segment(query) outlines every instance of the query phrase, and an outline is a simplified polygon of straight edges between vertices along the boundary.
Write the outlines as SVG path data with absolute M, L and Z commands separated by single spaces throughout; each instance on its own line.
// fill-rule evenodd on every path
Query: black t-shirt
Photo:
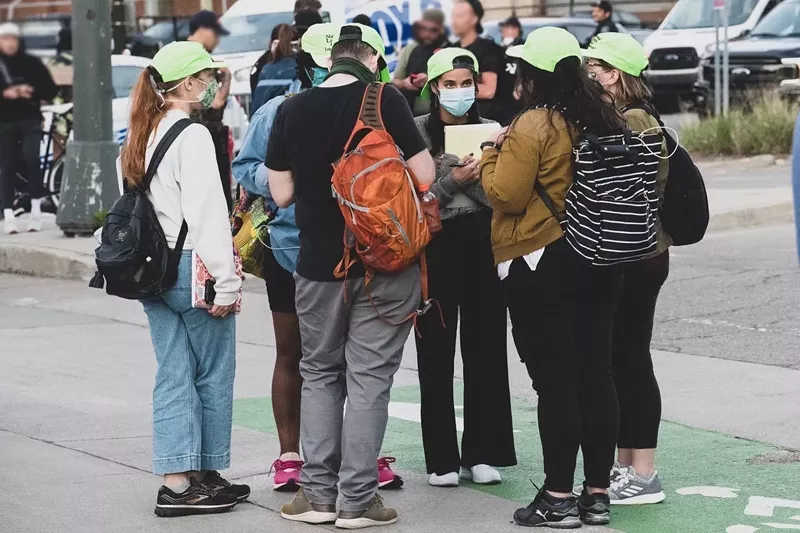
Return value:
M 295 188 L 296 222 L 299 229 L 301 246 L 297 268 L 298 275 L 313 281 L 335 281 L 333 273 L 343 256 L 344 219 L 331 191 L 332 166 L 340 157 L 356 123 L 367 84 L 361 81 L 339 87 L 317 87 L 287 99 L 278 110 L 271 132 L 266 158 L 266 166 L 272 170 L 292 172 Z M 407 160 L 428 148 L 421 136 L 405 99 L 397 89 L 390 85 L 385 85 L 380 111 L 386 128 Z M 363 268 L 359 265 L 349 272 L 349 277 L 363 276 Z
M 509 123 L 519 108 L 519 103 L 514 98 L 513 93 L 516 80 L 515 62 L 507 62 L 504 49 L 493 41 L 488 39 L 479 38 L 467 47 L 457 45 L 468 50 L 476 56 L 481 73 L 491 72 L 497 74 L 498 78 L 496 93 L 494 98 L 490 100 L 482 100 L 479 93 L 479 109 L 482 117 L 493 120 L 505 125 Z M 510 67 L 513 72 L 508 72 Z

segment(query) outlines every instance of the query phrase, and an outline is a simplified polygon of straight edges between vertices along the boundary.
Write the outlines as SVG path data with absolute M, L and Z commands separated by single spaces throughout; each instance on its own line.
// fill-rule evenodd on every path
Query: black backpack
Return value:
M 674 245 L 681 246 L 694 244 L 702 240 L 708 227 L 710 218 L 708 199 L 703 177 L 687 151 L 677 143 L 673 137 L 665 132 L 664 136 L 669 154 L 671 153 L 669 173 L 663 203 L 659 210 L 659 216 L 666 232 L 671 236 Z M 656 119 L 663 129 L 664 124 L 659 114 L 652 106 L 645 104 L 626 107 L 623 112 L 633 109 L 642 109 Z
M 170 289 L 176 282 L 181 254 L 189 228 L 184 220 L 174 250 L 170 249 L 154 208 L 146 194 L 160 163 L 170 147 L 180 134 L 194 122 L 187 118 L 174 124 L 156 147 L 144 178 L 138 187 L 127 191 L 114 204 L 106 216 L 102 231 L 101 245 L 95 250 L 97 271 L 89 287 L 102 289 L 105 283 L 107 294 L 135 300 L 156 296 Z
M 661 142 L 660 135 L 634 135 L 629 129 L 613 135 L 599 136 L 590 131 L 585 130 L 580 132 L 575 148 L 574 179 L 566 198 L 566 217 L 560 216 L 547 192 L 537 179 L 535 190 L 548 208 L 561 222 L 567 241 L 578 254 L 595 266 L 606 266 L 641 260 L 653 254 L 657 248 L 656 221 L 658 206 L 656 182 Z M 555 110 L 564 114 L 566 110 L 557 106 Z

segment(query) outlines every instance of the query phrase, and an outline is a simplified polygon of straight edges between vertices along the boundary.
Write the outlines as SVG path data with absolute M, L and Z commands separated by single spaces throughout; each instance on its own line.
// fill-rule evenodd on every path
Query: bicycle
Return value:
M 41 107 L 45 117 L 43 121 L 43 135 L 40 156 L 43 183 L 46 193 L 42 203 L 42 212 L 56 214 L 59 206 L 59 197 L 63 181 L 66 147 L 73 128 L 72 111 L 74 106 L 71 102 L 64 104 L 48 105 Z M 31 210 L 31 200 L 28 194 L 19 191 L 25 190 L 26 178 L 17 170 L 16 175 L 18 184 L 13 201 L 13 207 L 16 217 Z M 22 168 L 20 163 L 16 168 Z

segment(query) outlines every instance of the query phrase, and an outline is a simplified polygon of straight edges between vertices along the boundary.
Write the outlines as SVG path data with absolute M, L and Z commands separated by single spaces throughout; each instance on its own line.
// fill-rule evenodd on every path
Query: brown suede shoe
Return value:
M 335 504 L 314 504 L 307 499 L 302 488 L 297 493 L 293 501 L 282 506 L 281 515 L 284 519 L 312 524 L 317 524 L 332 523 L 337 520 Z
M 337 528 L 346 529 L 360 529 L 369 527 L 389 525 L 397 522 L 398 518 L 398 514 L 394 509 L 386 508 L 381 497 L 382 496 L 376 495 L 370 507 L 363 511 L 340 511 L 335 524 Z

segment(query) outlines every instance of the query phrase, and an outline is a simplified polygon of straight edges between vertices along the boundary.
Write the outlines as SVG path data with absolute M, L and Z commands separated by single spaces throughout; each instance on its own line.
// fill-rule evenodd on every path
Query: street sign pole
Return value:
M 729 41 L 728 37 L 729 21 L 729 12 L 730 8 L 727 6 L 722 10 L 723 18 L 723 39 L 724 43 L 723 54 L 723 114 L 727 116 L 730 106 L 730 79 L 729 56 Z
M 57 223 L 66 236 L 91 234 L 95 228 L 97 215 L 108 209 L 119 195 L 116 174 L 116 159 L 119 153 L 119 147 L 113 139 L 111 65 L 111 3 L 107 0 L 72 0 L 74 48 L 74 139 L 68 145 Z
M 721 114 L 721 73 L 720 34 L 719 11 L 715 10 L 714 14 L 715 32 L 714 70 L 714 105 L 715 115 L 718 116 Z

